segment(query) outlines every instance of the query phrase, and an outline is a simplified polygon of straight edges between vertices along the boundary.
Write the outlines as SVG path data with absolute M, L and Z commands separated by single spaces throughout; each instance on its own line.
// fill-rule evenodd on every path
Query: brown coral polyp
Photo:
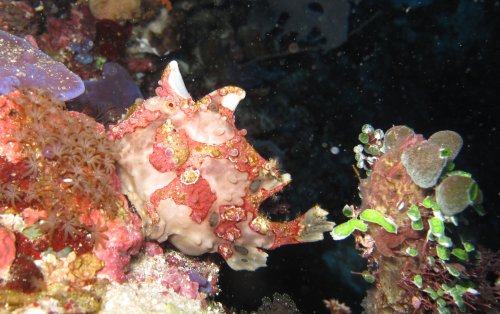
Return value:
M 45 209 L 54 209 L 59 212 L 69 208 L 79 207 L 85 211 L 79 204 L 84 196 L 90 198 L 91 207 L 104 210 L 108 215 L 115 216 L 117 209 L 116 194 L 110 181 L 110 177 L 114 171 L 114 144 L 106 138 L 103 127 L 89 118 L 79 113 L 65 111 L 63 103 L 40 91 L 34 90 L 26 90 L 19 94 L 12 94 L 8 96 L 21 107 L 15 119 L 11 123 L 20 125 L 23 131 L 21 136 L 17 136 L 17 140 L 23 145 L 22 155 L 23 159 L 21 167 L 16 168 L 20 173 L 10 177 L 7 182 L 2 182 L 2 188 L 7 191 L 3 200 L 9 202 L 14 208 L 23 205 L 30 205 Z

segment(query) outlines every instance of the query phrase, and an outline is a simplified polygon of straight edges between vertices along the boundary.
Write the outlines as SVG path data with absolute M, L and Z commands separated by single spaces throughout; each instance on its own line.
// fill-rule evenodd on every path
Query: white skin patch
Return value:
M 185 129 L 189 137 L 196 141 L 207 144 L 221 144 L 227 141 L 233 137 L 235 133 L 231 125 L 217 113 L 201 111 L 188 120 L 186 120 L 184 115 L 180 113 L 172 116 L 172 120 L 176 127 Z
M 233 111 L 235 111 L 236 108 L 239 103 L 240 100 L 244 98 L 244 93 L 242 98 L 241 95 L 240 95 L 232 93 L 222 97 L 221 103 L 224 107 Z
M 177 61 L 173 61 L 169 63 L 170 73 L 168 78 L 168 82 L 174 91 L 176 93 L 180 96 L 184 98 L 190 98 L 190 95 L 185 85 L 180 72 L 179 69 Z

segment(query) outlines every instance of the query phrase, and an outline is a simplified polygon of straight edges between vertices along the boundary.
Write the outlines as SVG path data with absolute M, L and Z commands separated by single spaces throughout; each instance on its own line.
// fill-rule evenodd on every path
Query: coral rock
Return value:
M 108 221 L 106 225 L 108 229 L 105 232 L 107 239 L 104 245 L 95 247 L 94 252 L 99 259 L 105 263 L 104 269 L 99 272 L 99 275 L 105 276 L 118 282 L 123 282 L 125 279 L 125 274 L 126 268 L 130 261 L 132 255 L 138 254 L 143 242 L 143 237 L 141 229 L 142 224 L 139 218 L 135 214 L 131 214 L 125 219 L 117 218 L 111 221 Z

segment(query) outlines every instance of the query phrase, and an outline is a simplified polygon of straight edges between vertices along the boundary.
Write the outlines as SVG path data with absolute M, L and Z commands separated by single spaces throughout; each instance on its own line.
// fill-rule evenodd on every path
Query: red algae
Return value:
M 40 259 L 41 255 L 41 252 L 48 248 L 48 243 L 44 240 L 40 240 L 32 241 L 22 233 L 16 232 L 16 245 L 18 256 L 23 256 L 28 257 L 32 259 Z
M 18 255 L 14 263 L 11 268 L 10 273 L 10 278 L 6 286 L 9 289 L 15 290 L 26 293 L 31 293 L 36 292 L 42 290 L 43 286 L 43 276 L 41 272 L 37 267 L 31 258 L 22 255 Z

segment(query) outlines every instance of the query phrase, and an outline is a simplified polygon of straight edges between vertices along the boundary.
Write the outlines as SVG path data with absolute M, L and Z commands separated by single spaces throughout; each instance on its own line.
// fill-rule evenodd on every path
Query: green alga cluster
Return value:
M 359 190 L 362 203 L 358 207 L 345 205 L 343 212 L 349 219 L 332 230 L 331 235 L 336 240 L 341 240 L 352 234 L 355 238 L 357 247 L 368 260 L 368 270 L 361 273 L 366 280 L 376 286 L 368 292 L 363 304 L 367 313 L 400 313 L 432 311 L 442 313 L 450 313 L 458 310 L 464 312 L 474 309 L 480 292 L 475 278 L 468 271 L 479 258 L 474 246 L 459 236 L 458 227 L 461 213 L 471 205 L 481 214 L 485 214 L 481 206 L 482 194 L 477 184 L 469 173 L 455 170 L 453 161 L 461 149 L 463 142 L 459 134 L 452 131 L 441 131 L 435 133 L 427 139 L 405 126 L 395 126 L 385 133 L 366 124 L 358 138 L 362 143 L 354 148 L 358 168 L 366 172 L 366 178 L 360 178 Z

